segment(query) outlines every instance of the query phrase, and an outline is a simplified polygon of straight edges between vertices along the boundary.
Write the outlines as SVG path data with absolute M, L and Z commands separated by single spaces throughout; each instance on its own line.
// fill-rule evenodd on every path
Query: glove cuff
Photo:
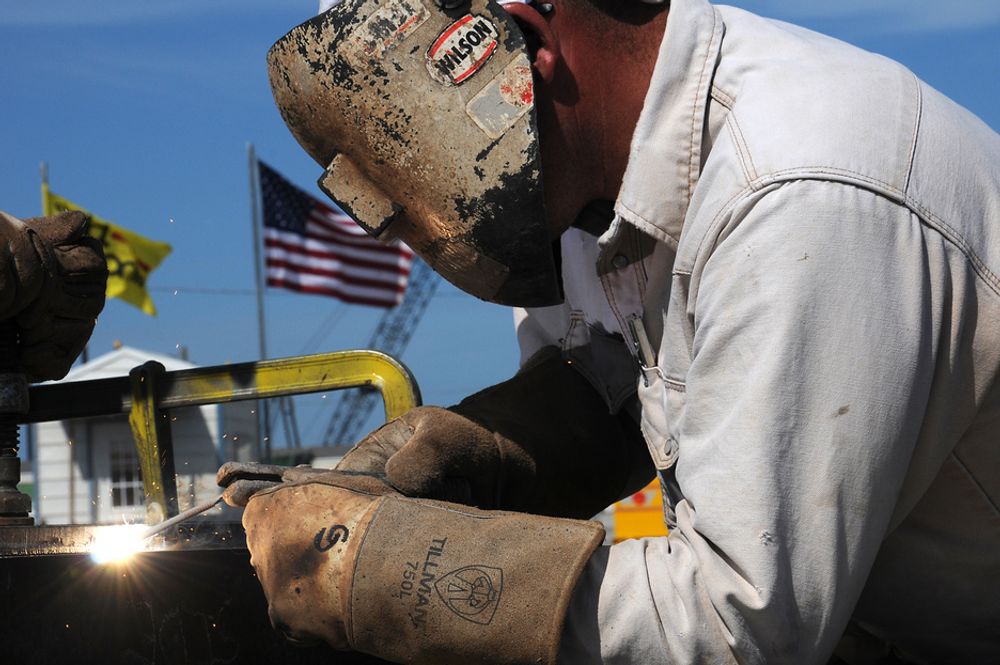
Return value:
M 478 663 L 555 663 L 565 617 L 573 590 L 589 557 L 604 539 L 604 529 L 599 523 L 494 511 L 483 511 L 447 503 L 386 496 L 373 516 L 356 559 L 348 618 L 348 640 L 354 649 L 397 662 L 441 665 Z

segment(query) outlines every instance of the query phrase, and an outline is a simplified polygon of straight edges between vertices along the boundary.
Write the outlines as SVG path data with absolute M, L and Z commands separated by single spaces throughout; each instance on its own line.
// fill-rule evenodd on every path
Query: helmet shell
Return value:
M 448 9 L 424 0 L 347 0 L 293 29 L 268 51 L 270 85 L 281 115 L 298 142 L 326 171 L 319 186 L 374 237 L 403 239 L 439 273 L 462 290 L 485 300 L 507 305 L 542 306 L 561 303 L 562 294 L 554 250 L 544 211 L 532 72 L 523 35 L 505 11 L 493 0 L 473 0 Z

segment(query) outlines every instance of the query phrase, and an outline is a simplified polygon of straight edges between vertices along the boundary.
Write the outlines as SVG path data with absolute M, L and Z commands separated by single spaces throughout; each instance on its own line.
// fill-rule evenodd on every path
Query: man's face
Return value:
M 562 54 L 563 39 L 575 47 L 578 43 L 573 9 L 567 2 L 559 2 L 551 12 L 540 11 L 537 3 L 527 4 L 514 3 L 505 6 L 523 32 L 533 67 L 535 109 L 537 118 L 547 220 L 552 238 L 557 237 L 572 224 L 578 212 L 587 202 L 584 193 L 587 189 L 584 174 L 588 169 L 585 151 L 581 151 L 580 118 L 577 113 L 580 96 L 576 78 Z M 553 43 L 558 30 L 560 43 Z
M 615 7 L 616 15 L 611 16 L 596 8 L 590 0 L 555 0 L 552 12 L 540 12 L 537 6 L 519 4 L 505 5 L 525 35 L 534 74 L 535 97 L 546 211 L 550 232 L 555 238 L 568 228 L 587 205 L 596 200 L 615 201 L 623 178 L 632 136 L 657 57 L 667 17 L 666 5 L 621 0 L 623 7 Z

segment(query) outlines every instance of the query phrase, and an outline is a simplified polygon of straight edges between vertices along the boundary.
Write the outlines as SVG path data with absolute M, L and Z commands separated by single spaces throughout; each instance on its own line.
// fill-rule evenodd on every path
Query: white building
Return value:
M 34 515 L 37 524 L 94 524 L 144 521 L 145 517 L 142 480 L 133 439 L 126 415 L 40 423 L 34 426 L 33 438 L 34 446 Z M 180 510 L 211 498 L 216 494 L 215 472 L 226 459 L 246 459 L 253 446 L 256 430 L 256 401 L 229 403 L 171 410 L 171 425 Z M 177 358 L 126 347 L 122 347 L 73 369 L 62 382 L 82 381 L 128 375 L 131 369 L 150 360 L 159 361 L 169 371 L 196 367 L 191 363 Z

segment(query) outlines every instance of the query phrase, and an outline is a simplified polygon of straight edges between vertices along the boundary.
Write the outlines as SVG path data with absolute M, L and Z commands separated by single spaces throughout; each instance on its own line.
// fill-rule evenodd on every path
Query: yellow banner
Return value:
M 118 298 L 140 309 L 148 315 L 156 316 L 156 308 L 146 287 L 148 276 L 172 250 L 169 244 L 149 239 L 96 216 L 73 202 L 54 194 L 43 183 L 42 187 L 43 205 L 43 214 L 52 215 L 71 210 L 81 211 L 89 215 L 91 219 L 89 234 L 102 242 L 109 270 L 109 275 L 106 294 L 108 298 Z

